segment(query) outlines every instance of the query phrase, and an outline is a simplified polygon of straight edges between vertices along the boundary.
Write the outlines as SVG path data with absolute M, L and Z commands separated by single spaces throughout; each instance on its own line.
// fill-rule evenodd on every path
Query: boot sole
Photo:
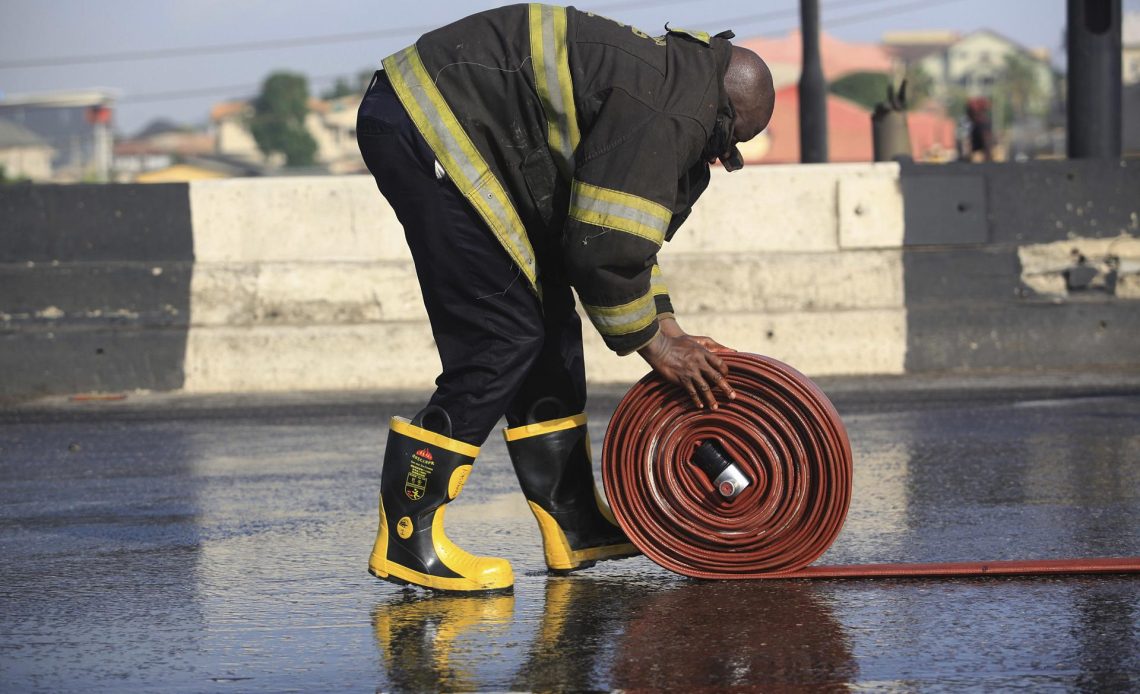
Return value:
M 390 574 L 381 574 L 370 566 L 367 571 L 376 578 L 399 586 L 410 586 L 427 590 L 437 593 L 456 595 L 467 595 L 474 594 L 485 595 L 508 594 L 513 593 L 513 585 L 502 588 L 472 589 L 464 589 L 460 590 L 450 589 L 428 586 L 412 582 L 402 579 Z
M 571 568 L 557 568 L 547 567 L 547 574 L 558 576 L 564 576 L 582 570 L 591 568 L 600 562 L 614 561 L 618 560 L 627 559 L 644 555 L 639 550 L 631 553 L 598 558 L 599 559 L 584 560 L 576 566 Z

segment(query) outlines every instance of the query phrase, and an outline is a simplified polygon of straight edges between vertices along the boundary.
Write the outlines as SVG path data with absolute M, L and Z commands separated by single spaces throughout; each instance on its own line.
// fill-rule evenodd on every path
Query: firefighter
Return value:
M 512 568 L 505 559 L 472 556 L 448 540 L 443 529 L 444 506 L 458 495 L 486 438 L 501 415 L 506 417 L 505 441 L 522 489 L 540 527 L 548 569 L 564 573 L 637 553 L 598 494 L 593 478 L 584 410 L 586 397 L 581 330 L 572 291 L 607 345 L 621 356 L 636 352 L 663 377 L 687 390 L 695 407 L 717 408 L 717 397 L 734 398 L 715 340 L 687 334 L 678 326 L 657 260 L 658 249 L 676 232 L 709 182 L 709 166 L 719 160 L 730 172 L 743 166 L 737 146 L 765 128 L 775 105 L 771 74 L 758 55 L 730 43 L 731 35 L 671 29 L 659 37 L 576 8 L 530 4 L 484 11 L 426 34 L 413 45 L 386 58 L 369 87 L 358 114 L 358 140 L 364 160 L 404 228 L 442 365 L 429 405 L 411 419 L 393 417 L 382 470 L 378 534 L 369 562 L 369 572 L 382 579 L 446 591 L 498 591 L 513 586 Z

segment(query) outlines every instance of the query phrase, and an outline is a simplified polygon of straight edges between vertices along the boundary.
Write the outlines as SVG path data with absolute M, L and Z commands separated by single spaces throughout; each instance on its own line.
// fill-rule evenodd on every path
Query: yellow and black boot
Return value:
M 503 430 L 510 457 L 525 496 L 540 528 L 547 567 L 554 572 L 566 572 L 593 566 L 597 561 L 623 558 L 640 554 L 619 527 L 610 510 L 599 494 L 593 476 L 585 413 L 540 421 L 534 414 L 545 402 L 541 402 L 532 409 L 528 420 L 534 423 Z
M 507 589 L 513 585 L 512 568 L 506 559 L 473 556 L 450 541 L 444 531 L 444 506 L 459 494 L 471 470 L 478 448 L 439 432 L 451 433 L 450 419 L 442 408 L 429 406 L 411 421 L 398 417 L 392 417 L 381 478 L 378 533 L 369 561 L 369 572 L 379 578 L 400 584 L 412 584 L 440 591 L 487 591 Z

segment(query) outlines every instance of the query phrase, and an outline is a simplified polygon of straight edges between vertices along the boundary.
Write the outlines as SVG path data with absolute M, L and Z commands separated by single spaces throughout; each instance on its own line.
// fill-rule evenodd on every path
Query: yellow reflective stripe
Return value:
M 580 221 L 629 233 L 649 240 L 658 246 L 662 244 L 672 215 L 669 209 L 662 205 L 634 195 L 600 187 L 575 180 L 572 187 L 569 217 Z
M 471 458 L 477 458 L 480 448 L 412 424 L 404 417 L 392 417 L 390 421 L 390 429 L 398 434 Z
M 573 156 L 580 139 L 570 73 L 566 37 L 566 8 L 533 3 L 529 7 L 529 28 L 531 52 L 537 92 L 547 119 L 547 140 L 556 164 L 568 181 L 573 175 Z
M 384 59 L 383 66 L 398 97 L 452 181 L 478 212 L 525 275 L 533 288 L 537 290 L 535 258 L 525 228 L 510 198 L 454 115 L 423 65 L 417 47 L 413 45 Z
M 644 296 L 622 305 L 610 307 L 594 306 L 583 304 L 584 309 L 594 325 L 603 336 L 617 336 L 635 333 L 651 325 L 656 319 L 656 306 L 652 292 L 648 292 Z
M 667 295 L 668 291 L 666 286 L 660 266 L 655 264 L 652 269 L 651 274 L 651 294 L 654 296 Z
M 691 30 L 682 28 L 673 28 L 666 26 L 668 33 L 687 36 L 707 46 L 711 44 L 711 38 L 708 32 Z
M 510 428 L 504 428 L 503 432 L 505 440 L 509 442 L 541 435 L 553 432 L 577 428 L 586 424 L 588 418 L 584 412 L 573 416 Z

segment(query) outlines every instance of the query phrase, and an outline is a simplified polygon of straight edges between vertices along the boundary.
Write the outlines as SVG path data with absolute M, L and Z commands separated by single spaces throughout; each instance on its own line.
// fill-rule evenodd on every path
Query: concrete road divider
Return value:
M 753 167 L 731 175 L 719 172 L 689 221 L 659 256 L 683 328 L 714 336 L 726 344 L 786 361 L 810 375 L 1098 367 L 1140 368 L 1140 197 L 1140 168 L 1134 162 L 1082 161 L 1000 165 L 905 166 L 894 164 Z M 205 392 L 404 388 L 429 388 L 439 366 L 402 229 L 368 176 L 241 179 L 165 185 L 0 186 L 0 394 L 7 396 L 142 389 Z M 587 326 L 587 370 L 592 382 L 630 382 L 646 371 L 639 358 L 613 356 Z

